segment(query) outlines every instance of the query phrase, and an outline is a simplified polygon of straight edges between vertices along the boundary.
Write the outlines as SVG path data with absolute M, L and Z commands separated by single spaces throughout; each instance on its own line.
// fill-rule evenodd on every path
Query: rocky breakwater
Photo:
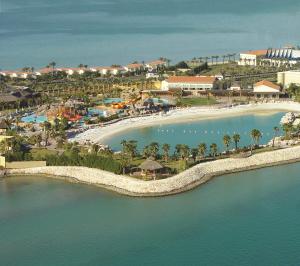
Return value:
M 134 196 L 162 196 L 174 194 L 186 191 L 206 182 L 215 176 L 254 169 L 295 162 L 300 161 L 300 146 L 288 148 L 269 152 L 259 153 L 247 158 L 229 158 L 200 164 L 177 175 L 166 179 L 153 181 L 144 181 L 125 176 L 117 175 L 107 172 L 101 170 L 82 167 L 43 167 L 24 169 L 15 169 L 7 170 L 7 174 L 20 175 L 46 175 L 55 178 L 64 178 L 70 181 L 96 185 L 115 191 L 119 193 Z

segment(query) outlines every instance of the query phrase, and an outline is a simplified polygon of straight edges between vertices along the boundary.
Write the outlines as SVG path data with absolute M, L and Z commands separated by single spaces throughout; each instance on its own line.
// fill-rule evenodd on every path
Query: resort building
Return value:
M 283 88 L 287 88 L 292 84 L 294 84 L 300 86 L 300 70 L 291 70 L 293 71 L 278 72 L 277 75 L 277 82 L 283 86 Z
M 250 65 L 248 66 L 254 66 L 258 65 L 259 59 L 264 58 L 266 55 L 268 50 L 253 50 L 245 52 L 240 53 L 240 58 L 238 64 L 242 66 Z
M 16 78 L 27 79 L 29 77 L 29 73 L 25 72 L 11 71 L 0 71 L 0 75 L 5 77 Z
M 163 69 L 163 68 L 167 67 L 167 62 L 162 60 L 154 60 L 156 61 L 152 61 L 145 64 L 145 66 L 151 73 L 151 71 L 155 71 L 159 69 Z
M 5 121 L 3 120 L 1 120 L 0 123 L 0 135 L 4 135 L 7 131 L 9 128 L 9 127 Z M 2 136 L 0 136 L 0 141 L 1 143 Z
M 107 74 L 114 75 L 123 74 L 127 72 L 124 67 L 118 66 L 113 66 L 111 67 L 90 67 L 89 70 L 93 72 L 98 72 L 103 75 L 109 75 Z
M 163 90 L 167 90 L 182 89 L 180 90 L 191 92 L 191 94 L 196 95 L 198 95 L 200 91 L 201 92 L 214 89 L 217 81 L 216 77 L 208 76 L 171 76 L 166 80 L 162 82 L 162 86 L 161 89 Z
M 11 106 L 11 108 L 17 104 L 21 106 L 28 102 L 29 99 L 33 99 L 37 98 L 41 95 L 40 94 L 35 92 L 29 88 L 27 87 L 15 87 L 11 88 L 7 88 L 3 90 L 0 94 L 0 108 L 4 106 Z
M 84 74 L 87 70 L 86 68 L 58 68 L 57 71 L 61 71 L 66 73 L 69 77 L 70 76 L 76 73 L 80 75 Z
M 228 89 L 228 90 L 233 91 L 241 91 L 241 87 L 239 83 L 236 82 L 232 84 Z
M 54 70 L 54 72 L 58 70 L 51 68 L 43 68 L 41 69 L 40 69 L 36 71 L 35 70 L 35 75 L 38 76 L 39 76 L 52 73 Z
M 295 47 L 288 46 L 280 49 L 274 49 L 272 48 L 268 49 L 264 59 L 263 58 L 262 63 L 267 64 L 271 66 L 276 66 L 278 67 L 282 65 L 287 65 L 291 66 L 299 62 L 300 62 L 300 50 L 295 48 Z
M 264 80 L 255 84 L 253 89 L 254 97 L 258 99 L 263 98 L 269 98 L 278 99 L 281 92 L 280 90 L 281 90 L 280 86 L 277 85 L 269 81 L 265 80 Z
M 133 73 L 139 72 L 144 70 L 145 69 L 143 64 L 139 63 L 134 63 L 130 64 L 124 67 L 126 71 Z

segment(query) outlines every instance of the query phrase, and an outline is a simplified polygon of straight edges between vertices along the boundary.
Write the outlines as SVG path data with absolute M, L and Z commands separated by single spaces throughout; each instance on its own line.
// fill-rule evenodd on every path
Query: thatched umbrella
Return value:
M 141 170 L 146 172 L 146 176 L 149 171 L 151 173 L 154 174 L 154 178 L 155 180 L 156 171 L 160 170 L 164 168 L 161 164 L 156 161 L 149 159 L 148 159 L 142 163 L 139 167 Z

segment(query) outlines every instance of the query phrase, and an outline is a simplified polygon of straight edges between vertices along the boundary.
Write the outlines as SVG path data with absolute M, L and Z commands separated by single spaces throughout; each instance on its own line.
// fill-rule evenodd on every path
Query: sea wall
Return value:
M 153 181 L 144 181 L 125 176 L 115 174 L 96 169 L 81 167 L 50 167 L 40 167 L 24 169 L 10 169 L 6 170 L 6 175 L 46 175 L 53 178 L 62 178 L 74 182 L 78 182 L 100 186 L 119 193 L 134 196 L 162 196 L 174 194 L 186 191 L 206 182 L 213 177 L 229 173 L 244 171 L 277 165 L 291 163 L 300 161 L 300 146 L 294 147 L 269 152 L 259 153 L 247 158 L 230 158 L 203 163 L 195 166 L 175 176 L 166 179 Z

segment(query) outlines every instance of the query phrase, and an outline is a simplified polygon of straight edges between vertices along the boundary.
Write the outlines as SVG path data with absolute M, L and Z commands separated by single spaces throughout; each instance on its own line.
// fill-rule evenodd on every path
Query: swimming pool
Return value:
M 33 115 L 29 115 L 21 118 L 22 123 L 23 122 L 30 123 L 42 123 L 46 121 L 47 121 L 47 117 L 45 115 L 41 115 L 31 114 Z
M 102 116 L 104 115 L 104 111 L 100 109 L 94 108 L 89 108 L 88 111 L 88 116 L 99 115 L 97 116 Z
M 107 104 L 116 103 L 122 102 L 125 101 L 121 98 L 105 98 L 103 101 L 104 104 Z

